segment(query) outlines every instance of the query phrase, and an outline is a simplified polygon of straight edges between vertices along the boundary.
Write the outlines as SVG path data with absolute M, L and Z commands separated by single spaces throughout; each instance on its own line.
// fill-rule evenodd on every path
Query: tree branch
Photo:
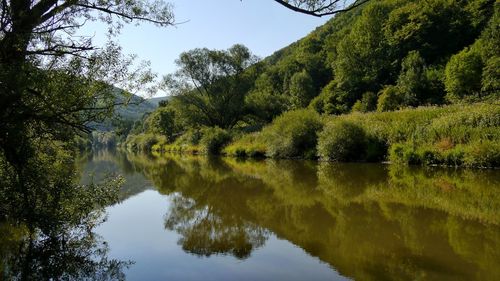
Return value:
M 342 0 L 318 1 L 314 2 L 308 1 L 296 1 L 278 0 L 274 0 L 274 1 L 287 8 L 297 12 L 318 17 L 337 14 L 337 13 L 346 12 L 355 8 L 371 0 L 355 0 L 351 5 L 345 8 L 336 9 L 336 4 Z M 320 2 L 328 2 L 321 6 L 316 7 L 314 4 Z

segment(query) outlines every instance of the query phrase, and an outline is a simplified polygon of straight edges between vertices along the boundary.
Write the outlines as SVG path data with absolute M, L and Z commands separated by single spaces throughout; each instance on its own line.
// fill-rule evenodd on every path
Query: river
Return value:
M 91 155 L 83 165 L 84 183 L 89 177 L 96 181 L 113 174 L 121 174 L 127 179 L 121 191 L 121 202 L 107 208 L 107 220 L 95 230 L 109 244 L 109 258 L 131 261 L 125 272 L 127 280 L 432 280 L 500 280 L 500 174 L 498 170 L 465 170 L 445 168 L 400 167 L 377 164 L 338 164 L 291 160 L 244 161 L 231 158 L 214 158 L 175 155 L 158 158 L 138 155 L 104 152 Z

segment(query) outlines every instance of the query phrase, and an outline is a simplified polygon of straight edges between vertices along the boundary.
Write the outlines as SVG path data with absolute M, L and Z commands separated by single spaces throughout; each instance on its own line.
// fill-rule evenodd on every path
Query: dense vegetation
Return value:
M 117 193 L 122 182 L 119 178 L 106 181 L 101 184 L 89 183 L 85 185 L 80 184 L 75 165 L 76 147 L 87 145 L 86 135 L 92 125 L 103 121 L 111 116 L 115 106 L 123 103 L 127 97 L 122 91 L 116 91 L 117 86 L 131 92 L 140 88 L 147 91 L 154 77 L 147 66 L 136 62 L 133 56 L 124 55 L 114 39 L 123 25 L 132 21 L 154 23 L 160 27 L 174 24 L 170 4 L 160 1 L 149 2 L 141 0 L 109 1 L 7 0 L 0 3 L 0 236 L 7 238 L 0 243 L 0 280 L 124 280 L 123 270 L 128 264 L 107 256 L 108 247 L 95 232 L 95 227 L 103 221 L 104 208 L 117 201 Z M 90 21 L 99 21 L 109 27 L 108 42 L 103 46 L 94 45 L 91 37 L 82 36 L 78 30 Z M 122 97 L 117 104 L 117 95 Z
M 239 156 L 265 156 L 279 158 L 318 158 L 337 161 L 379 161 L 386 160 L 415 164 L 433 164 L 479 166 L 498 166 L 500 150 L 496 143 L 499 139 L 499 123 L 500 63 L 499 4 L 490 0 L 457 1 L 441 0 L 422 1 L 400 0 L 383 0 L 370 2 L 356 9 L 338 15 L 304 38 L 255 64 L 249 49 L 237 44 L 226 51 L 196 49 L 182 54 L 178 61 L 179 70 L 165 79 L 165 84 L 174 96 L 150 116 L 127 138 L 126 147 L 132 150 L 179 151 L 221 153 Z M 218 144 L 209 148 L 205 146 L 207 139 Z M 430 105 L 428 109 L 410 109 Z M 472 117 L 475 121 L 461 122 Z

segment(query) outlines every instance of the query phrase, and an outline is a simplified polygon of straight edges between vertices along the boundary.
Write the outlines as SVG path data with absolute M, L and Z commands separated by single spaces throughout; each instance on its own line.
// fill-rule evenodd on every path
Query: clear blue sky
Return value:
M 244 44 L 256 55 L 263 58 L 303 37 L 319 26 L 326 22 L 329 18 L 319 18 L 294 12 L 270 0 L 166 0 L 174 5 L 174 12 L 177 22 L 188 21 L 175 27 L 158 27 L 145 23 L 138 26 L 130 25 L 125 27 L 118 39 L 125 53 L 137 54 L 140 60 L 149 60 L 154 71 L 162 75 L 176 71 L 174 62 L 182 52 L 195 48 L 204 47 L 212 49 L 226 49 L 236 43 Z M 104 35 L 103 26 L 98 24 L 91 24 L 84 29 L 84 33 L 90 35 L 95 34 L 95 40 L 97 44 L 103 42 Z

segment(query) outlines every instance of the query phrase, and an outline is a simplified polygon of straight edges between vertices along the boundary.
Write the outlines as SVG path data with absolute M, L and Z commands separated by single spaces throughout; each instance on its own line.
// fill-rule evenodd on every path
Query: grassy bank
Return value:
M 167 143 L 166 139 L 158 136 L 133 136 L 126 144 L 130 151 L 136 148 L 159 153 L 168 152 L 176 152 L 198 154 L 221 154 L 238 157 L 301 158 L 318 159 L 328 161 L 347 162 L 358 161 L 375 162 L 388 161 L 401 164 L 459 166 L 470 167 L 500 167 L 500 104 L 488 104 L 458 105 L 440 107 L 422 107 L 390 112 L 357 113 L 335 116 L 320 116 L 309 110 L 290 111 L 280 116 L 260 131 L 248 134 L 233 133 L 217 128 L 210 128 L 189 131 L 179 137 L 172 143 Z

